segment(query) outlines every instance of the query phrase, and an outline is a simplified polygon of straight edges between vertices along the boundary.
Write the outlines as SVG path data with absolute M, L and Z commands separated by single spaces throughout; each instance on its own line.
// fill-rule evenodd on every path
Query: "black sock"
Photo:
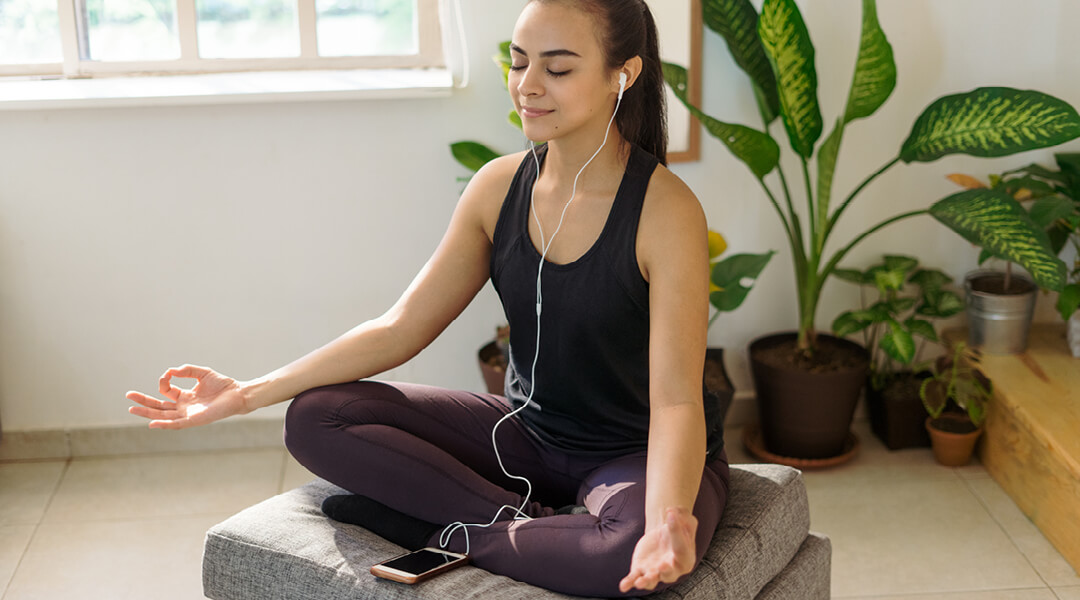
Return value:
M 408 550 L 417 550 L 427 546 L 430 539 L 441 527 L 437 525 L 411 517 L 364 496 L 351 494 L 329 496 L 322 502 L 322 511 L 329 517 L 337 521 L 358 525 Z

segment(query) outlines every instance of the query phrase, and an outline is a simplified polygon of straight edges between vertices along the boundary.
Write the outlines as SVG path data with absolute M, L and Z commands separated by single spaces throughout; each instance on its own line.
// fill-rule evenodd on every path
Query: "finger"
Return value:
M 171 402 L 166 402 L 136 391 L 130 391 L 125 396 L 127 399 L 147 407 L 162 410 L 172 409 L 176 407 L 175 403 Z
M 159 392 L 174 401 L 178 400 L 181 390 L 170 383 L 173 378 L 192 379 L 200 380 L 213 371 L 208 368 L 194 365 L 187 364 L 180 367 L 169 368 L 159 379 Z
M 624 593 L 627 592 L 634 587 L 635 581 L 643 575 L 643 571 L 639 568 L 633 565 L 630 571 L 620 582 L 619 587 L 620 591 Z
M 171 420 L 179 418 L 183 415 L 177 411 L 173 410 L 160 410 L 139 406 L 133 406 L 128 409 L 130 414 L 141 417 L 153 420 Z

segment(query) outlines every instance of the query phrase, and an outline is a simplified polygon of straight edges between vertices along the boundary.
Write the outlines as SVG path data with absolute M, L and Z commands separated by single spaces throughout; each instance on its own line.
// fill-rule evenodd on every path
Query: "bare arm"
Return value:
M 659 581 L 672 582 L 693 567 L 696 520 L 692 514 L 703 472 L 706 449 L 706 435 L 702 393 L 702 378 L 708 314 L 708 267 L 707 230 L 702 209 L 690 191 L 670 173 L 661 170 L 654 179 L 642 215 L 638 252 L 649 282 L 650 306 L 650 423 L 646 480 L 646 533 L 635 552 L 631 572 L 622 586 L 652 589 Z
M 383 315 L 359 325 L 328 344 L 289 364 L 254 380 L 239 382 L 220 375 L 207 368 L 188 365 L 168 370 L 160 379 L 159 392 L 169 400 L 162 401 L 138 392 L 129 392 L 127 397 L 139 405 L 129 408 L 131 413 L 151 419 L 151 428 L 179 428 L 202 424 L 288 400 L 306 389 L 370 377 L 404 363 L 430 344 L 468 305 L 488 279 L 491 238 L 500 208 L 519 156 L 498 158 L 480 171 L 469 184 L 452 216 L 447 232 L 430 259 L 396 303 Z M 173 377 L 198 379 L 199 383 L 191 390 L 183 390 L 171 384 Z

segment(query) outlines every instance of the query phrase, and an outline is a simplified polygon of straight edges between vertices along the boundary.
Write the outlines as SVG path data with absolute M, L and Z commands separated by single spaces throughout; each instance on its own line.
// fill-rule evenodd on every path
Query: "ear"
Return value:
M 641 73 L 643 66 L 643 62 L 640 56 L 635 56 L 624 63 L 622 67 L 616 70 L 613 74 L 613 91 L 618 94 L 619 88 L 619 73 L 625 73 L 627 77 L 626 90 L 629 90 L 634 84 Z

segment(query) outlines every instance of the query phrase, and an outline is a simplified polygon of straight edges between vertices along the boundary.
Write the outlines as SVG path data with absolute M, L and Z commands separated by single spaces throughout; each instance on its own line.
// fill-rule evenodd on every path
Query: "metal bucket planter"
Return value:
M 1038 289 L 1030 277 L 1013 273 L 1009 290 L 1004 289 L 1005 273 L 993 271 L 974 271 L 965 276 L 965 286 L 970 345 L 988 354 L 1017 354 L 1025 351 Z

